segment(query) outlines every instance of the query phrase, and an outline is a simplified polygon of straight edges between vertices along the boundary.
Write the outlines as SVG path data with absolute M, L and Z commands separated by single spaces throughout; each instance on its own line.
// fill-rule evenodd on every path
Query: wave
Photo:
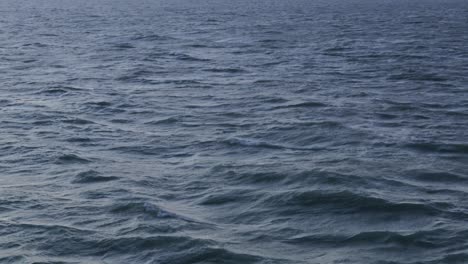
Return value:
M 407 80 L 421 81 L 432 82 L 445 82 L 449 80 L 447 78 L 436 73 L 422 73 L 414 72 L 412 73 L 403 73 L 390 75 L 388 78 L 390 80 L 394 80 L 398 81 Z
M 88 101 L 90 102 L 86 102 L 85 104 L 91 106 L 97 107 L 99 108 L 103 108 L 112 106 L 112 103 L 108 101 Z
M 158 119 L 160 120 L 155 120 L 147 122 L 145 122 L 145 124 L 152 125 L 169 124 L 173 124 L 181 121 L 179 117 L 167 117 L 169 118 Z
M 337 235 L 331 234 L 325 234 L 303 235 L 294 237 L 285 241 L 286 243 L 314 245 L 328 244 L 340 247 L 350 247 L 367 246 L 374 249 L 378 244 L 388 246 L 395 245 L 406 248 L 413 247 L 424 249 L 437 249 L 445 246 L 447 239 L 454 239 L 457 235 L 455 233 L 455 237 L 451 234 L 447 235 L 448 230 L 440 229 L 435 229 L 433 230 L 410 232 L 377 231 L 367 231 L 349 235 L 341 234 Z
M 453 183 L 461 183 L 468 182 L 468 177 L 459 174 L 447 172 L 437 171 L 431 171 L 417 170 L 415 171 L 410 171 L 406 173 L 416 180 L 428 182 L 437 182 L 442 184 Z
M 5 99 L 0 99 L 0 106 L 4 107 L 13 105 L 13 102 L 11 100 Z
M 305 102 L 290 104 L 282 105 L 274 107 L 273 109 L 279 109 L 296 108 L 311 108 L 320 107 L 324 107 L 328 106 L 327 104 L 319 102 L 315 102 L 309 101 L 311 102 Z
M 416 150 L 417 151 L 428 153 L 432 152 L 439 153 L 448 153 L 464 155 L 468 154 L 468 144 L 462 143 L 446 143 L 426 142 L 417 142 L 413 143 L 408 143 L 403 146 L 409 148 Z
M 83 125 L 94 124 L 94 122 L 89 120 L 78 118 L 70 118 L 62 120 L 63 123 L 68 124 L 79 125 Z
M 226 205 L 235 203 L 236 204 L 255 200 L 258 195 L 251 191 L 247 190 L 234 189 L 232 190 L 224 190 L 220 192 L 211 192 L 207 194 L 200 198 L 198 204 L 208 206 L 215 206 Z
M 60 94 L 66 94 L 74 92 L 77 92 L 86 91 L 86 89 L 78 88 L 79 87 L 65 86 L 53 86 L 45 88 L 44 88 L 38 91 L 37 94 L 55 95 Z
M 72 182 L 73 183 L 92 183 L 105 182 L 117 180 L 120 178 L 113 176 L 102 176 L 99 172 L 92 170 L 87 170 L 89 171 L 84 171 L 77 174 Z
M 135 46 L 129 43 L 120 43 L 118 44 L 111 45 L 115 48 L 120 49 L 134 49 L 135 47 Z
M 279 145 L 270 143 L 262 141 L 250 139 L 235 138 L 231 138 L 231 139 L 224 140 L 227 144 L 235 146 L 255 147 L 269 148 L 274 149 L 283 149 L 286 147 Z
M 229 1 L 111 1 L 69 1 L 21 1 L 21 7 L 1 3 L 0 74 L 2 82 L 0 104 L 0 263 L 90 263 L 227 264 L 343 263 L 416 264 L 468 263 L 467 205 L 468 189 L 468 107 L 466 66 L 466 0 L 440 1 L 357 1 Z
M 180 214 L 172 212 L 168 209 L 148 202 L 125 202 L 123 203 L 119 203 L 114 205 L 110 208 L 110 212 L 114 214 L 132 215 L 159 218 L 165 218 L 170 219 L 181 220 L 187 222 L 203 224 L 202 222 L 198 221 L 187 216 L 184 216 Z
M 242 263 L 247 263 L 245 264 L 254 263 L 260 263 L 261 261 L 265 261 L 265 263 L 275 263 L 274 260 L 270 260 L 263 257 L 250 254 L 242 253 L 238 253 L 224 248 L 218 247 L 206 247 L 201 249 L 190 254 L 180 255 L 174 258 L 172 258 L 166 263 L 179 263 L 183 264 L 200 263 L 220 263 L 220 262 L 229 264 Z
M 116 78 L 116 80 L 121 81 L 130 81 L 128 82 L 135 81 L 142 81 L 145 79 L 141 79 L 146 76 L 150 76 L 154 75 L 154 72 L 144 69 L 136 69 L 138 70 L 134 70 L 126 74 L 120 76 Z
M 409 214 L 414 214 L 430 216 L 443 215 L 443 211 L 445 204 L 432 205 L 428 203 L 397 202 L 393 202 L 384 199 L 362 194 L 355 193 L 348 191 L 322 191 L 318 190 L 308 191 L 295 191 L 289 191 L 274 193 L 264 199 L 262 203 L 266 206 L 275 207 L 291 208 L 298 207 L 307 207 L 328 208 L 337 212 L 348 213 L 352 212 L 361 213 Z
M 90 138 L 86 137 L 72 137 L 68 138 L 64 141 L 75 143 L 88 143 L 94 141 Z
M 221 141 L 227 144 L 232 146 L 249 147 L 263 148 L 272 149 L 282 149 L 297 150 L 308 151 L 317 150 L 321 150 L 324 148 L 314 147 L 299 147 L 279 144 L 271 143 L 264 141 L 252 139 L 235 138 L 232 138 Z
M 212 68 L 211 69 L 207 69 L 203 70 L 206 71 L 216 73 L 246 73 L 247 71 L 243 69 L 239 68 Z
M 165 157 L 170 157 L 175 155 L 182 154 L 181 153 L 177 153 L 178 150 L 185 148 L 185 146 L 154 146 L 150 145 L 135 146 L 123 146 L 113 147 L 106 150 L 110 151 L 114 151 L 126 154 L 133 154 L 153 156 L 158 156 L 162 158 Z M 191 155 L 187 153 L 182 153 L 183 156 L 184 155 Z
M 62 165 L 75 164 L 83 164 L 90 163 L 91 161 L 87 159 L 74 154 L 66 154 L 58 157 L 56 159 L 55 163 L 58 164 Z
M 310 185 L 330 186 L 334 187 L 343 186 L 366 186 L 370 184 L 369 181 L 362 177 L 357 175 L 347 174 L 342 174 L 320 170 L 292 171 L 262 171 L 256 172 L 246 171 L 242 168 L 233 169 L 228 167 L 224 168 L 223 166 L 216 166 L 210 170 L 210 173 L 222 177 L 231 184 L 235 184 L 251 186 L 256 185 L 274 185 L 278 184 L 282 186 L 301 186 L 305 184 Z
M 173 39 L 172 37 L 168 36 L 161 35 L 155 34 L 137 34 L 131 38 L 131 40 L 135 40 L 137 41 L 141 40 L 148 41 L 154 41 L 169 40 Z
M 19 263 L 27 263 L 27 258 L 25 256 L 19 255 L 12 255 L 14 256 L 0 257 L 0 263 L 10 264 Z
M 171 56 L 178 60 L 192 62 L 205 62 L 210 61 L 210 59 L 200 58 L 192 56 L 187 54 L 179 53 L 170 53 Z

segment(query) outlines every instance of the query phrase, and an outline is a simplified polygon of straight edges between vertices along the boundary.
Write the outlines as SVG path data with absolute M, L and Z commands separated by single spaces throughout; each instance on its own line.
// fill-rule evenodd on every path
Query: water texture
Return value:
M 330 0 L 234 0 L 46 0 L 0 0 L 0 263 L 263 263 L 338 263 L 419 264 L 468 263 L 468 7 L 466 0 Z

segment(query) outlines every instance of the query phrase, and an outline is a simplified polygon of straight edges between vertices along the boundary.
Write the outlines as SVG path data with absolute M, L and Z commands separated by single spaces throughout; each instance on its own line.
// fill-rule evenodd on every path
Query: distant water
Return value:
M 216 263 L 413 264 L 468 263 L 468 2 L 464 0 L 256 0 L 30 0 L 0 0 L 0 263 L 154 263 L 163 264 Z

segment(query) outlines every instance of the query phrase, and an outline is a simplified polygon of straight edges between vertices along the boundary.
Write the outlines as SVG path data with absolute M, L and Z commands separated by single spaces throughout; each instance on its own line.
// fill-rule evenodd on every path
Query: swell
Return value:
M 169 117 L 157 120 L 154 120 L 146 122 L 145 124 L 154 125 L 169 124 L 173 124 L 178 122 L 182 119 L 180 117 L 176 116 L 174 117 Z
M 103 176 L 98 172 L 94 170 L 87 170 L 89 171 L 84 171 L 77 174 L 72 181 L 72 183 L 88 184 L 92 183 L 107 182 L 117 180 L 119 179 L 119 177 L 111 176 Z
M 205 224 L 188 216 L 186 216 L 173 212 L 161 206 L 159 206 L 149 202 L 123 202 L 112 205 L 109 209 L 109 212 L 113 214 L 130 216 L 130 215 L 147 217 L 165 219 L 171 219 L 194 223 Z
M 255 139 L 235 138 L 237 137 L 233 138 L 222 140 L 220 142 L 231 146 L 246 147 L 253 148 L 276 149 L 280 150 L 282 149 L 297 150 L 306 151 L 321 150 L 324 148 L 318 147 L 300 147 L 291 145 L 271 143 L 269 142 Z
M 217 241 L 176 234 L 168 235 L 157 235 L 108 237 L 91 230 L 82 230 L 74 228 L 56 225 L 11 224 L 2 227 L 10 229 L 20 232 L 27 230 L 35 231 L 29 238 L 22 238 L 19 243 L 29 240 L 28 248 L 41 251 L 43 256 L 50 259 L 59 258 L 72 260 L 79 250 L 80 256 L 99 257 L 109 261 L 120 261 L 124 260 L 134 262 L 156 261 L 160 263 L 192 263 L 217 261 L 222 259 L 224 263 L 256 263 L 265 258 L 258 256 L 237 252 L 217 246 Z M 17 255 L 3 258 L 3 261 L 27 260 L 28 256 Z
M 91 163 L 91 160 L 81 157 L 75 154 L 64 154 L 59 156 L 58 156 L 55 161 L 56 164 L 63 165 L 80 164 L 84 164 Z
M 304 185 L 311 186 L 324 186 L 337 187 L 348 186 L 346 187 L 372 186 L 372 183 L 367 179 L 358 175 L 348 174 L 344 174 L 322 170 L 291 171 L 265 170 L 253 171 L 247 168 L 218 165 L 211 168 L 209 174 L 214 177 L 221 178 L 232 185 L 251 186 L 260 185 L 273 185 L 291 188 L 291 187 L 296 186 L 300 187 Z
M 397 246 L 403 248 L 417 248 L 429 250 L 432 250 L 440 248 L 453 247 L 460 243 L 465 243 L 462 241 L 467 232 L 462 232 L 454 233 L 449 230 L 443 229 L 434 229 L 430 230 L 426 230 L 413 232 L 373 231 L 362 232 L 350 235 L 342 234 L 338 235 L 328 234 L 302 235 L 293 237 L 284 241 L 288 243 L 306 245 L 324 246 L 325 245 L 351 248 L 365 246 L 373 248 L 379 245 L 386 247 Z
M 131 38 L 131 40 L 140 41 L 161 41 L 174 39 L 172 37 L 163 35 L 153 34 L 137 34 Z
M 274 107 L 273 109 L 280 109 L 297 108 L 313 108 L 326 107 L 327 105 L 327 104 L 320 102 L 316 102 L 311 101 L 307 102 L 304 102 L 289 104 L 282 105 Z
M 418 170 L 412 170 L 405 173 L 407 174 L 413 178 L 420 181 L 427 182 L 431 182 L 443 184 L 463 184 L 468 182 L 468 176 L 460 174 L 443 171 L 438 171 Z
M 281 191 L 269 195 L 261 201 L 262 206 L 273 208 L 277 207 L 285 209 L 292 214 L 290 209 L 299 208 L 314 208 L 318 210 L 326 210 L 330 213 L 350 213 L 391 214 L 411 214 L 431 216 L 443 215 L 449 205 L 442 203 L 438 204 L 407 202 L 392 202 L 388 200 L 350 191 L 323 191 L 319 190 L 305 191 L 296 190 L 292 191 Z
M 0 109 L 0 263 L 248 263 L 271 264 L 296 263 L 342 263 L 417 264 L 468 263 L 467 248 L 467 136 L 466 41 L 466 12 L 461 0 L 444 3 L 394 0 L 383 3 L 334 1 L 227 1 L 113 1 L 111 5 L 98 1 L 22 1 L 20 6 L 12 0 L 6 0 L 0 20 L 0 73 L 2 77 Z
M 443 154 L 446 153 L 451 154 L 464 155 L 468 154 L 468 144 L 462 143 L 448 143 L 426 142 L 419 142 L 417 143 L 409 143 L 405 144 L 405 147 L 424 153 L 439 153 Z

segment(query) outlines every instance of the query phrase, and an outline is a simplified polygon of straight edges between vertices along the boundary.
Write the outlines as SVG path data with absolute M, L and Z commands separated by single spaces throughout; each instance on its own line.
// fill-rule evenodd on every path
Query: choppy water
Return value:
M 468 263 L 468 2 L 460 0 L 368 1 L 261 0 L 257 1 L 199 0 L 109 1 L 73 0 L 0 1 L 0 263 L 394 263 Z

